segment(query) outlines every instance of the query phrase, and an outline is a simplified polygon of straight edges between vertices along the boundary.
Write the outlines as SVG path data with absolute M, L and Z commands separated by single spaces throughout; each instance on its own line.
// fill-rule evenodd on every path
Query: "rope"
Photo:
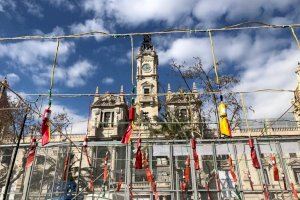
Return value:
M 48 101 L 49 108 L 51 107 L 52 99 L 51 100 L 52 96 L 52 91 L 54 83 L 54 77 L 55 69 L 57 65 L 57 60 L 60 43 L 60 41 L 61 40 L 57 39 L 57 44 L 55 54 L 53 63 L 52 68 L 52 70 L 50 82 L 49 97 L 49 103 Z
M 299 49 L 300 49 L 300 43 L 294 30 L 293 26 L 290 26 L 291 31 L 294 38 L 296 42 Z
M 158 35 L 174 33 L 174 34 L 179 33 L 206 33 L 210 31 L 214 32 L 217 31 L 232 31 L 236 30 L 255 29 L 283 29 L 292 27 L 296 28 L 300 27 L 300 24 L 268 24 L 261 22 L 251 22 L 247 21 L 249 22 L 245 22 L 229 26 L 225 26 L 220 28 L 200 29 L 172 29 L 159 31 L 147 32 L 142 32 L 120 33 L 112 33 L 100 31 L 95 31 L 85 32 L 67 35 L 51 35 L 53 36 L 45 35 L 26 35 L 14 37 L 4 37 L 0 38 L 0 42 L 6 41 L 25 40 L 46 40 L 44 39 L 51 40 L 76 38 L 93 37 L 95 36 L 112 37 L 116 38 L 121 37 L 139 36 L 148 35 Z M 255 26 L 254 24 L 259 24 Z
M 210 41 L 211 49 L 212 56 L 213 60 L 214 69 L 216 78 L 216 81 L 217 85 L 220 85 L 218 73 L 218 64 L 216 60 L 214 48 L 214 44 L 211 32 L 211 30 L 208 31 Z

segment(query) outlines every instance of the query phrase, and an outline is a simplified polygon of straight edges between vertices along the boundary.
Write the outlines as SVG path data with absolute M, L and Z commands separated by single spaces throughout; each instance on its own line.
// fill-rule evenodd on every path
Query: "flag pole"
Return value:
M 21 139 L 23 135 L 25 125 L 25 121 L 26 123 L 28 113 L 26 113 L 24 117 L 23 122 L 21 126 L 20 134 L 19 134 L 17 139 L 17 143 L 15 147 L 12 155 L 12 159 L 10 163 L 9 169 L 5 184 L 5 189 L 3 195 L 2 200 L 6 200 L 7 195 L 9 186 L 10 184 L 11 177 L 13 172 L 13 169 L 15 164 L 16 158 L 20 144 Z

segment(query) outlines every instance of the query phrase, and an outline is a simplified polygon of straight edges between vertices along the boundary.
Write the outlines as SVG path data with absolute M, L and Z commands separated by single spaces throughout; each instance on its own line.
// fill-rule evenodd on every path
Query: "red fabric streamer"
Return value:
M 205 184 L 205 188 L 207 191 L 207 196 L 208 198 L 206 199 L 211 200 L 212 200 L 210 192 L 208 183 Z
M 68 151 L 66 158 L 65 156 L 64 164 L 63 179 L 65 181 L 67 181 L 67 176 L 69 164 L 69 160 L 70 156 L 69 158 L 69 153 Z
M 260 169 L 260 166 L 257 156 L 254 145 L 254 140 L 250 138 L 248 141 L 249 146 L 251 150 L 251 154 L 252 164 L 254 168 L 259 169 Z
M 275 155 L 271 155 L 271 163 L 273 167 L 273 171 L 274 181 L 279 181 L 279 170 L 278 169 Z
M 200 168 L 199 161 L 199 157 L 197 153 L 196 148 L 197 143 L 195 138 L 192 138 L 191 141 L 191 146 L 193 150 L 193 155 L 195 170 L 199 170 Z
M 294 183 L 290 183 L 290 187 L 291 185 L 292 192 L 294 199 L 298 199 L 297 200 L 299 199 L 297 190 L 296 189 L 294 185 Z
M 132 125 L 131 121 L 128 125 L 127 129 L 122 138 L 121 143 L 124 144 L 128 144 L 130 140 L 132 132 Z
M 91 163 L 89 158 L 87 149 L 88 145 L 88 138 L 86 137 L 84 137 L 83 146 L 83 151 L 86 157 L 89 167 L 91 167 Z
M 237 181 L 237 177 L 235 173 L 235 171 L 232 159 L 230 155 L 228 157 L 228 161 L 230 168 L 230 173 L 234 182 L 236 183 Z
M 129 109 L 129 119 L 130 123 L 132 121 L 134 121 L 135 117 L 135 109 L 132 105 Z
M 30 148 L 29 146 L 29 151 L 27 157 L 26 163 L 25 165 L 25 169 L 26 169 L 32 166 L 35 156 L 36 148 L 36 140 L 37 139 L 33 138 L 31 140 Z
M 182 192 L 185 192 L 187 188 L 187 184 L 184 180 L 180 182 L 180 187 Z
M 145 152 L 141 153 L 143 154 L 143 164 L 144 168 L 147 168 L 149 165 L 148 159 Z
M 185 163 L 184 175 L 186 183 L 188 183 L 190 180 L 190 158 L 191 157 L 187 156 Z
M 137 151 L 135 157 L 135 169 L 142 169 L 143 165 L 143 158 L 141 148 L 141 139 L 140 137 L 137 141 Z
M 93 180 L 90 180 L 88 186 L 88 187 L 90 191 L 94 191 L 94 185 Z
M 150 183 L 152 183 L 154 179 L 153 178 L 152 172 L 151 171 L 149 167 L 148 167 L 145 169 L 147 181 Z
M 263 189 L 264 193 L 264 196 L 265 200 L 270 200 L 270 195 L 266 185 L 265 183 L 263 186 L 264 191 Z
M 250 172 L 248 170 L 248 176 L 250 184 L 251 190 L 254 191 L 253 181 L 252 181 Z
M 46 108 L 48 109 L 45 109 L 43 116 L 42 123 L 41 131 L 42 139 L 42 146 L 43 146 L 49 143 L 50 141 L 50 133 L 51 135 L 50 126 L 50 120 L 51 112 L 50 108 Z
M 109 173 L 108 172 L 108 168 L 107 164 L 108 160 L 108 152 L 106 152 L 106 155 L 104 159 L 103 174 L 103 182 L 106 182 L 108 178 Z

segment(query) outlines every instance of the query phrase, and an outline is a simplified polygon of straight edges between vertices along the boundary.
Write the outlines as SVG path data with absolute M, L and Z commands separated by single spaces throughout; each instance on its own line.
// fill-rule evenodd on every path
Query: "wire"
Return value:
M 66 98 L 87 97 L 92 97 L 96 96 L 98 97 L 112 95 L 112 96 L 116 95 L 129 96 L 144 96 L 148 97 L 159 96 L 165 96 L 171 93 L 167 93 L 163 92 L 165 93 L 144 94 L 123 93 L 122 94 L 114 93 L 104 93 L 100 94 L 90 93 L 54 93 L 53 92 L 52 97 Z M 238 94 L 243 93 L 241 94 L 258 93 L 268 92 L 275 93 L 282 93 L 286 92 L 293 93 L 295 92 L 295 90 L 289 89 L 255 89 L 257 90 L 241 91 L 227 91 L 221 93 L 223 94 Z M 200 92 L 174 92 L 170 94 L 174 95 L 194 95 L 196 94 L 201 95 L 205 95 L 220 94 L 221 92 L 218 90 L 214 91 Z M 22 93 L 23 96 L 49 96 L 49 94 L 45 93 Z M 0 84 L 4 85 L 1 82 L 0 83 Z
M 120 33 L 112 33 L 101 31 L 93 31 L 67 35 L 51 35 L 53 36 L 45 35 L 26 35 L 14 37 L 4 37 L 0 38 L 0 42 L 6 41 L 27 40 L 43 40 L 47 39 L 49 40 L 66 39 L 75 38 L 92 37 L 96 36 L 111 37 L 115 38 L 122 37 L 138 36 L 147 35 L 157 35 L 175 33 L 206 33 L 210 31 L 212 32 L 221 31 L 246 30 L 244 29 L 284 29 L 292 27 L 296 28 L 300 27 L 300 24 L 285 24 L 281 25 L 277 24 L 269 24 L 261 22 L 244 22 L 242 23 L 236 24 L 229 26 L 225 26 L 220 28 L 200 29 L 174 29 L 158 31 L 148 32 L 142 32 Z

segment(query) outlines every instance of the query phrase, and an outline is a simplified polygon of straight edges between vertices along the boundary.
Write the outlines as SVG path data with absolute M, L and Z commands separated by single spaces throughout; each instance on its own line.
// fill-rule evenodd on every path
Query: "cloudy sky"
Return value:
M 208 28 L 221 27 L 247 21 L 259 21 L 272 24 L 281 24 L 300 23 L 300 0 L 254 0 L 250 3 L 246 1 L 234 0 L 210 1 L 212 0 L 141 0 L 137 1 L 129 0 L 110 0 L 106 1 L 90 0 L 25 0 L 21 1 L 13 0 L 0 0 L 0 37 L 10 37 L 24 35 L 56 35 L 77 33 L 91 31 L 103 31 L 117 33 L 156 31 L 175 28 Z M 296 77 L 294 73 L 299 57 L 300 52 L 288 29 L 282 30 L 250 30 L 214 33 L 217 59 L 222 61 L 220 72 L 235 75 L 241 77 L 241 84 L 234 89 L 245 91 L 266 88 L 294 89 L 296 85 Z M 130 38 L 120 38 L 92 37 L 94 38 L 66 39 L 61 42 L 55 79 L 55 93 L 93 93 L 98 85 L 102 94 L 107 91 L 118 92 L 122 84 L 126 91 L 130 92 Z M 49 87 L 51 66 L 56 45 L 55 41 L 48 40 L 40 41 L 30 41 L 0 42 L 0 77 L 7 76 L 13 89 L 23 93 L 46 93 Z M 192 63 L 194 57 L 201 57 L 205 68 L 212 64 L 208 35 L 204 33 L 189 33 L 187 34 L 178 34 L 154 36 L 153 41 L 159 55 L 160 91 L 164 90 L 170 81 L 173 91 L 185 85 L 181 79 L 171 72 L 170 65 L 172 61 Z M 289 107 L 293 95 L 286 93 L 262 93 L 264 94 L 247 95 L 247 104 L 252 106 L 256 112 L 250 114 L 252 118 L 262 118 L 277 117 Z M 62 99 L 54 98 L 54 110 L 59 111 L 64 110 L 69 113 L 75 122 L 87 120 L 89 105 L 93 99 L 87 97 Z M 78 132 L 85 131 L 85 122 L 74 124 L 74 129 Z M 139 47 L 142 37 L 134 37 L 134 44 L 135 50 Z M 300 36 L 300 29 L 295 30 Z

